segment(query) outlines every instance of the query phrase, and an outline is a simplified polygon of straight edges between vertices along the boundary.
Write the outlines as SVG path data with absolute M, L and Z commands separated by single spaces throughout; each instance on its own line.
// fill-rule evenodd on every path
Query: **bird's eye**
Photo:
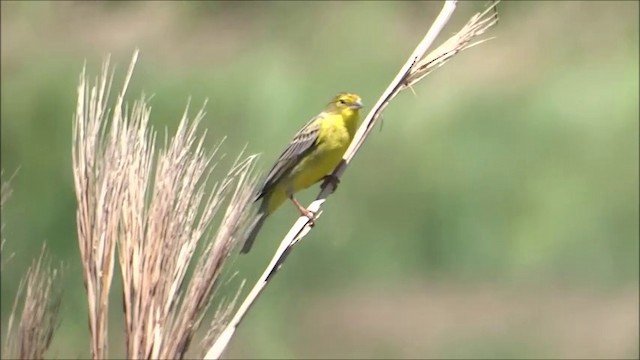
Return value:
M 343 105 L 347 103 L 346 102 L 344 99 L 340 99 L 339 98 L 338 103 Z

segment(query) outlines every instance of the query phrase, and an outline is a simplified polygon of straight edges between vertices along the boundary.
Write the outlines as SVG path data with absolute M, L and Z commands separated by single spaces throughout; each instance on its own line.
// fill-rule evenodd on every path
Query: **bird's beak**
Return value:
M 361 109 L 363 106 L 363 104 L 361 100 L 358 101 L 353 103 L 351 107 L 354 109 Z

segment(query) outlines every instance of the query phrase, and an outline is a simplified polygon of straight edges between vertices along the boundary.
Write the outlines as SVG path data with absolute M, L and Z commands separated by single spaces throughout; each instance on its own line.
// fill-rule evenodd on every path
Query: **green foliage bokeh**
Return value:
M 421 284 L 497 284 L 501 287 L 576 288 L 589 292 L 624 293 L 638 283 L 638 2 L 507 2 L 500 4 L 501 21 L 489 34 L 497 38 L 464 53 L 416 85 L 415 96 L 406 90 L 386 110 L 381 131 L 376 128 L 342 180 L 339 191 L 326 202 L 324 215 L 250 314 L 232 349 L 234 356 L 297 357 L 348 354 L 358 357 L 410 356 L 459 357 L 557 356 L 559 350 L 525 337 L 465 341 L 462 348 L 450 339 L 437 346 L 412 352 L 398 343 L 375 340 L 359 344 L 327 340 L 337 350 L 317 349 L 313 326 L 297 329 L 288 318 L 296 314 L 302 318 L 311 299 L 367 290 L 390 293 Z M 426 30 L 441 4 L 432 2 L 2 2 L 1 164 L 14 192 L 2 214 L 5 252 L 16 254 L 2 274 L 2 319 L 5 324 L 20 277 L 45 240 L 54 257 L 67 263 L 64 319 L 53 355 L 86 356 L 86 317 L 82 286 L 75 228 L 75 201 L 71 165 L 71 129 L 78 77 L 86 60 L 89 75 L 95 76 L 108 53 L 118 68 L 113 89 L 117 90 L 135 48 L 141 53 L 129 93 L 131 102 L 144 92 L 152 95 L 152 126 L 171 135 L 190 97 L 192 115 L 208 99 L 204 123 L 210 148 L 226 136 L 222 149 L 232 159 L 247 144 L 248 153 L 263 153 L 258 167 L 265 172 L 294 132 L 338 91 L 357 91 L 370 107 Z M 295 217 L 294 208 L 285 206 L 267 223 L 250 256 L 234 261 L 242 277 L 253 280 Z M 440 35 L 446 37 L 483 6 L 481 2 L 461 2 L 453 23 Z M 637 356 L 638 348 L 621 349 L 617 356 Z M 318 193 L 314 188 L 301 196 L 306 202 Z

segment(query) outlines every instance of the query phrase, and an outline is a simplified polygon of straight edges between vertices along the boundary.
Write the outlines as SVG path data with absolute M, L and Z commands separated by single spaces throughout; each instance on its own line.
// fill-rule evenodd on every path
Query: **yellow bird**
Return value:
M 302 129 L 297 132 L 287 147 L 282 153 L 268 174 L 263 185 L 257 194 L 255 201 L 262 199 L 259 209 L 247 231 L 248 234 L 240 253 L 248 253 L 254 241 L 265 220 L 288 198 L 302 215 L 306 216 L 313 222 L 314 214 L 303 206 L 295 199 L 294 194 L 315 184 L 322 180 L 331 181 L 337 186 L 337 179 L 330 177 L 331 173 L 340 162 L 346 150 L 352 141 L 360 119 L 359 110 L 363 107 L 361 99 L 358 95 L 350 93 L 339 93 L 331 101 L 325 110 L 310 120 Z

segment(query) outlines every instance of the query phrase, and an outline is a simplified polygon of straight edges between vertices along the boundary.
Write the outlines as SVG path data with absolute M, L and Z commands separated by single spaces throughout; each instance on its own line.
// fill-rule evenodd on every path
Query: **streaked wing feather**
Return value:
M 287 147 L 282 153 L 270 171 L 265 180 L 264 184 L 258 194 L 258 199 L 266 193 L 296 165 L 302 158 L 316 147 L 320 128 L 317 120 L 321 118 L 325 113 L 321 113 L 313 118 L 299 131 L 295 134 L 292 140 Z

